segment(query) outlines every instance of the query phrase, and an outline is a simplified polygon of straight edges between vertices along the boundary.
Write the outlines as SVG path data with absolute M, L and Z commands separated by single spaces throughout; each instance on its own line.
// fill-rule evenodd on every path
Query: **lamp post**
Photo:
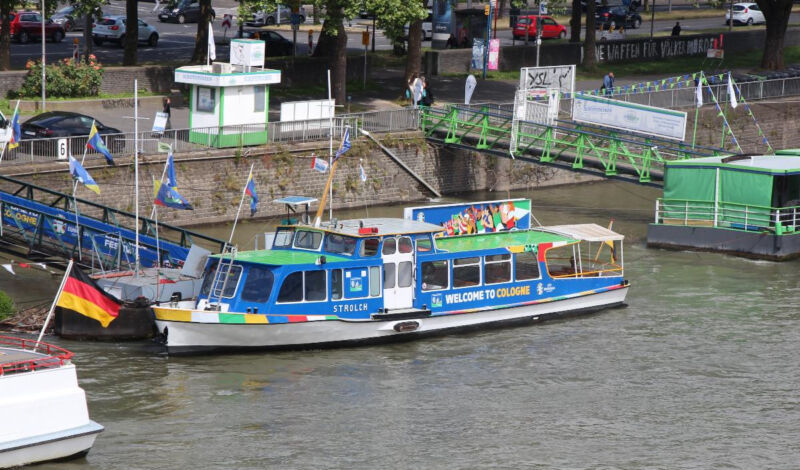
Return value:
M 45 68 L 46 58 L 45 45 L 46 41 L 45 28 L 45 18 L 46 14 L 45 9 L 45 1 L 41 0 L 41 32 L 42 54 L 42 61 L 41 59 L 42 67 L 41 92 L 42 100 L 42 111 L 46 111 L 46 66 Z

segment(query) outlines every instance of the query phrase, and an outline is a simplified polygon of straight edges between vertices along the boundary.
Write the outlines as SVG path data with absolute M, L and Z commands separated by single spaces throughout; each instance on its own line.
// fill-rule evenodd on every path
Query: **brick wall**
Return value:
M 310 170 L 311 152 L 327 155 L 327 142 L 319 142 L 301 149 L 276 147 L 247 157 L 196 155 L 176 155 L 176 170 L 180 191 L 195 207 L 195 211 L 159 210 L 159 221 L 184 226 L 228 221 L 233 220 L 251 162 L 255 164 L 255 181 L 260 200 L 257 216 L 262 217 L 283 215 L 286 208 L 270 201 L 283 196 L 295 194 L 320 197 L 328 175 Z M 385 135 L 380 138 L 407 165 L 441 193 L 450 194 L 481 190 L 504 190 L 588 181 L 591 177 L 553 168 L 465 151 L 431 146 L 425 142 L 420 134 L 407 134 L 402 136 Z M 367 141 L 360 138 L 340 161 L 334 179 L 334 204 L 338 209 L 423 200 L 433 195 L 389 157 Z M 78 189 L 78 197 L 133 213 L 134 189 L 132 168 L 121 159 L 116 167 L 103 166 L 94 162 L 85 166 L 101 188 L 100 196 L 83 189 Z M 12 177 L 71 194 L 71 183 L 66 165 L 58 164 L 58 168 L 21 170 Z M 140 214 L 149 216 L 152 200 L 152 180 L 161 176 L 165 156 L 143 157 L 140 164 Z M 360 183 L 358 164 L 363 164 L 368 181 Z M 241 217 L 250 216 L 245 205 Z

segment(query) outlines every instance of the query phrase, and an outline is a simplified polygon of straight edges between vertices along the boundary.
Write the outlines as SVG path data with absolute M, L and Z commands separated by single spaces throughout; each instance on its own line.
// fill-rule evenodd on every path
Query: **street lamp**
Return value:
M 41 93 L 42 99 L 42 111 L 46 111 L 46 80 L 45 59 L 46 55 L 45 48 L 46 39 L 45 30 L 45 18 L 46 14 L 45 9 L 45 1 L 41 0 L 41 31 L 42 53 L 42 57 L 41 61 L 42 67 Z

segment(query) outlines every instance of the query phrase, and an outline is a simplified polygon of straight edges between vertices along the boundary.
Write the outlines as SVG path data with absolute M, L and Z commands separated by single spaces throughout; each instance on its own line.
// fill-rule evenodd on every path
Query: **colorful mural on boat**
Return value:
M 404 209 L 404 218 L 436 224 L 444 227 L 441 236 L 450 236 L 497 232 L 530 228 L 531 217 L 530 213 L 531 203 L 529 199 L 510 199 L 506 200 L 485 201 L 467 204 L 458 204 L 408 208 Z

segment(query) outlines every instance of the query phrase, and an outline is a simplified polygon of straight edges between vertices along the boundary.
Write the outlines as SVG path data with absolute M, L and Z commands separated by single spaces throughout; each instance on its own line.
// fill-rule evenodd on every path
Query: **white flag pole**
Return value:
M 35 345 L 34 350 L 38 349 L 39 344 L 51 319 L 53 313 L 64 287 L 73 267 L 73 261 L 71 258 L 66 269 L 64 277 L 62 280 L 53 302 L 49 311 Z
M 243 188 L 239 206 L 238 206 L 234 222 L 232 228 L 231 234 L 230 235 L 228 245 L 232 244 L 232 241 L 239 216 L 240 211 L 246 194 L 247 185 L 252 177 L 254 166 L 254 162 L 251 166 L 249 174 L 248 173 L 248 178 Z

